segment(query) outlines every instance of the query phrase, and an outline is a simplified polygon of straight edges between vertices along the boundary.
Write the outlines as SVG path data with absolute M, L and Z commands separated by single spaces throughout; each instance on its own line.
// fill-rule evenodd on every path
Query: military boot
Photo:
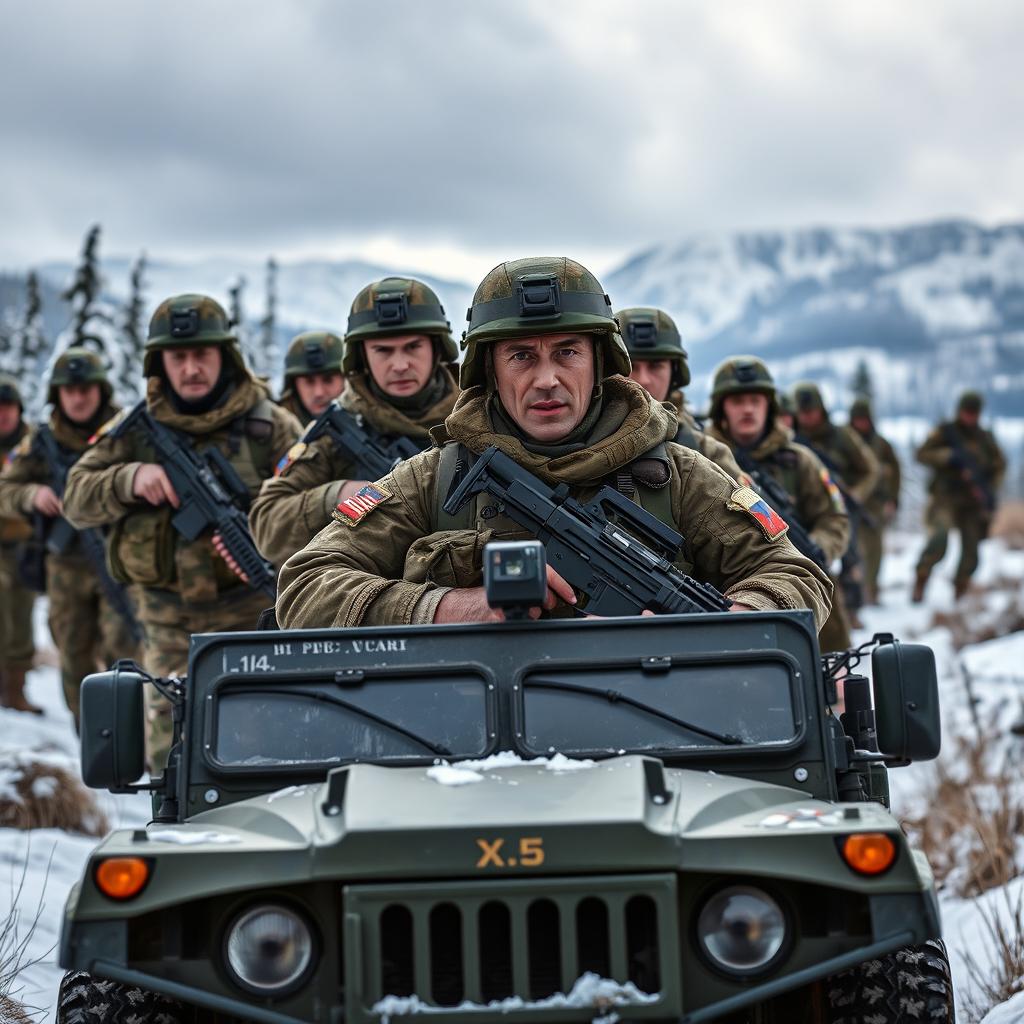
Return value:
M 7 669 L 0 673 L 0 707 L 41 715 L 44 713 L 42 708 L 34 705 L 27 700 L 24 693 L 25 677 L 26 673 L 24 669 Z
M 930 573 L 918 570 L 912 592 L 911 599 L 912 603 L 918 604 L 923 603 L 925 588 L 929 578 Z

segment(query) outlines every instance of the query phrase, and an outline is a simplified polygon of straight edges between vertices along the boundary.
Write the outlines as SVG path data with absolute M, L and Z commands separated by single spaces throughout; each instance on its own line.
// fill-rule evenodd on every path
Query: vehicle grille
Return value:
M 632 981 L 644 993 L 661 993 L 661 998 L 629 1016 L 665 1015 L 667 1004 L 677 1004 L 678 936 L 675 875 L 653 875 L 427 884 L 408 886 L 351 886 L 345 887 L 347 1020 L 376 1019 L 367 1013 L 384 996 L 414 996 L 436 1008 L 458 1008 L 465 1000 L 478 1006 L 515 996 L 533 1002 L 571 989 L 576 979 L 589 971 L 620 982 Z

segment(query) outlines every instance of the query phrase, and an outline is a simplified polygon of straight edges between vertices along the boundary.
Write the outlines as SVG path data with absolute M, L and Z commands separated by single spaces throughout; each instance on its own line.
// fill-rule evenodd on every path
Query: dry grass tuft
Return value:
M 1024 592 L 1021 588 L 1021 580 L 1016 577 L 1000 577 L 984 588 L 974 588 L 954 607 L 945 611 L 936 610 L 932 615 L 931 628 L 944 628 L 949 631 L 954 648 L 958 650 L 966 646 L 1006 636 L 1011 633 L 1024 630 Z M 1006 599 L 987 607 L 986 597 L 993 594 L 1006 594 Z
M 0 1024 L 33 1024 L 33 1019 L 27 1015 L 24 1005 L 4 995 L 0 994 Z
M 1015 500 L 1003 502 L 998 508 L 990 530 L 991 536 L 1001 538 L 1009 548 L 1019 550 L 1024 549 L 1024 501 Z
M 985 928 L 986 945 L 996 954 L 992 957 L 978 957 L 969 952 L 964 954 L 964 965 L 973 986 L 964 997 L 963 1006 L 969 1024 L 977 1024 L 994 1008 L 1024 990 L 1024 893 L 1020 893 L 1014 902 L 1005 891 L 1002 896 L 1008 913 L 1002 914 L 998 906 L 990 906 L 980 912 Z
M 109 823 L 97 803 L 94 795 L 83 785 L 67 759 L 32 751 L 0 751 L 0 826 L 24 829 L 54 828 L 101 838 L 109 829 Z

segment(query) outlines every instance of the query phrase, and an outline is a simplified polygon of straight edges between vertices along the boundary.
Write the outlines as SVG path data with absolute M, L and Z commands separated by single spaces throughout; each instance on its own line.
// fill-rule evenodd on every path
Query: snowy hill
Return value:
M 986 228 L 964 221 L 946 221 L 890 230 L 820 229 L 701 235 L 637 254 L 603 280 L 616 306 L 651 305 L 664 307 L 675 317 L 691 355 L 698 398 L 706 389 L 708 372 L 730 353 L 753 352 L 768 360 L 782 383 L 809 376 L 823 381 L 834 400 L 846 405 L 848 383 L 860 359 L 865 360 L 874 380 L 880 407 L 889 414 L 912 412 L 931 416 L 948 411 L 953 393 L 965 386 L 978 386 L 993 399 L 993 411 L 1018 412 L 1024 402 L 1024 224 Z

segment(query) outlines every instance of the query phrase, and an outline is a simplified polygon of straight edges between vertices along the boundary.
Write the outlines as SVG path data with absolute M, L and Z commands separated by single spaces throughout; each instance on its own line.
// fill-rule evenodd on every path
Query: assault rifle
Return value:
M 77 538 L 80 549 L 92 567 L 104 596 L 109 604 L 128 626 L 135 644 L 142 643 L 143 634 L 135 615 L 134 609 L 124 588 L 112 579 L 107 569 L 105 538 L 99 527 L 77 530 L 61 515 L 51 521 L 46 532 L 46 549 L 51 553 L 59 555 L 68 551 Z M 67 475 L 79 455 L 62 449 L 47 426 L 43 426 L 37 431 L 35 442 L 40 446 L 51 473 L 51 485 L 58 498 L 63 500 Z
M 798 520 L 794 504 L 784 487 L 772 476 L 768 470 L 760 465 L 744 450 L 737 448 L 734 453 L 737 463 L 751 478 L 758 492 L 769 501 L 774 509 L 789 525 L 788 535 L 790 540 L 799 551 L 814 562 L 822 569 L 827 571 L 829 562 L 824 552 Z
M 217 448 L 211 448 L 201 453 L 195 451 L 188 436 L 160 423 L 150 415 L 143 400 L 108 435 L 115 439 L 135 429 L 141 430 L 155 451 L 157 463 L 163 467 L 181 504 L 171 519 L 172 526 L 187 540 L 193 541 L 208 529 L 219 534 L 228 552 L 248 578 L 250 586 L 265 593 L 272 600 L 276 599 L 276 573 L 273 566 L 260 555 L 252 539 L 245 512 L 249 499 L 248 492 L 231 463 Z
M 989 478 L 974 456 L 964 445 L 953 425 L 948 423 L 943 426 L 943 436 L 946 443 L 952 450 L 952 466 L 961 471 L 977 504 L 986 514 L 989 519 L 996 510 L 996 498 L 989 484 Z
M 501 502 L 504 513 L 545 544 L 548 561 L 568 583 L 587 597 L 585 612 L 602 616 L 638 615 L 646 609 L 662 613 L 720 612 L 730 609 L 732 602 L 710 584 L 698 582 L 671 565 L 684 538 L 611 487 L 603 486 L 587 505 L 569 496 L 566 484 L 552 489 L 493 445 L 466 471 L 457 474 L 442 509 L 452 516 L 475 495 L 485 492 Z
M 302 440 L 309 443 L 324 435 L 329 435 L 341 453 L 354 467 L 354 479 L 379 480 L 388 474 L 400 462 L 420 453 L 421 449 L 412 440 L 401 436 L 386 444 L 381 435 L 366 426 L 360 418 L 342 409 L 336 401 L 332 401 L 328 407 L 307 430 Z

